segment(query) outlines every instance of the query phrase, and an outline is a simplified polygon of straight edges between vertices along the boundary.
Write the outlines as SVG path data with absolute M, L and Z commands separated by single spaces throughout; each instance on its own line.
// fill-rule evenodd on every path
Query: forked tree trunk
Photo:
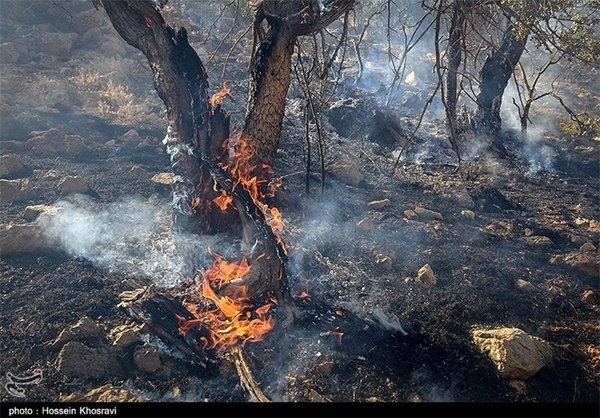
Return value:
M 513 25 L 509 24 L 504 35 L 502 45 L 488 56 L 480 71 L 480 92 L 476 99 L 478 107 L 475 120 L 476 129 L 478 133 L 491 137 L 496 148 L 503 149 L 500 138 L 501 121 L 500 112 L 504 92 L 510 78 L 525 48 L 527 36 L 520 38 L 516 36 Z

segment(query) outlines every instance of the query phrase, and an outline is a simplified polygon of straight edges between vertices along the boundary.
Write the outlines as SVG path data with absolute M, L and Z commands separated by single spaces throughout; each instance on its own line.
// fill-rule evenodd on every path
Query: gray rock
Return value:
M 0 157 L 0 178 L 7 178 L 12 177 L 20 173 L 24 169 L 24 165 L 19 157 L 15 155 L 4 155 Z
M 0 179 L 0 200 L 5 203 L 11 203 L 16 201 L 20 201 L 29 199 L 32 195 L 33 191 L 30 187 L 28 179 L 18 179 L 14 180 Z
M 65 196 L 71 194 L 84 194 L 89 191 L 89 187 L 85 180 L 80 177 L 76 176 L 75 177 L 69 176 L 65 176 L 59 181 L 58 186 L 62 196 Z
M 364 174 L 361 172 L 360 163 L 356 160 L 347 159 L 342 159 L 329 166 L 326 170 L 342 181 L 348 184 L 357 187 L 364 178 Z
M 55 216 L 58 212 L 58 208 L 53 206 L 43 205 L 33 205 L 31 206 L 27 206 L 24 212 L 23 217 L 27 222 L 32 222 L 36 220 L 40 215 L 45 214 L 48 216 Z
M 442 221 L 443 220 L 443 216 L 441 213 L 437 212 L 418 206 L 414 208 L 414 212 L 418 215 L 419 218 L 428 219 L 438 220 Z
M 161 361 L 158 353 L 151 345 L 145 344 L 135 350 L 133 357 L 135 363 L 139 370 L 148 373 L 153 373 L 157 371 L 161 366 Z

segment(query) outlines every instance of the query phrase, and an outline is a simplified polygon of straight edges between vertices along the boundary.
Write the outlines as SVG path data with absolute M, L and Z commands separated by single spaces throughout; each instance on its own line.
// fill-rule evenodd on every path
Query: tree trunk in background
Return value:
M 476 132 L 491 137 L 495 146 L 500 150 L 503 148 L 499 140 L 501 124 L 500 112 L 503 94 L 510 78 L 524 50 L 527 40 L 527 36 L 521 39 L 515 36 L 513 24 L 509 24 L 505 32 L 501 47 L 493 51 L 487 58 L 480 71 L 480 92 L 476 99 L 478 107 L 475 119 Z
M 200 225 L 200 220 L 195 215 L 194 202 L 206 191 L 201 182 L 201 178 L 209 179 L 207 172 L 201 176 L 201 172 L 207 170 L 201 166 L 201 157 L 215 158 L 214 151 L 229 134 L 229 117 L 223 114 L 219 108 L 210 113 L 208 103 L 208 84 L 207 75 L 200 59 L 188 42 L 186 29 L 182 28 L 177 32 L 165 23 L 164 19 L 151 0 L 102 0 L 102 4 L 112 24 L 125 41 L 142 52 L 147 58 L 154 75 L 154 85 L 167 110 L 168 132 L 164 142 L 171 157 L 171 164 L 174 175 L 173 189 L 174 229 L 181 231 L 196 232 L 200 229 L 207 229 L 207 225 Z
M 255 145 L 256 151 L 257 175 L 265 175 L 264 164 L 272 168 L 279 142 L 284 114 L 285 102 L 291 79 L 292 58 L 297 37 L 314 33 L 329 25 L 354 6 L 357 0 L 334 0 L 325 7 L 322 1 L 312 0 L 263 0 L 257 7 L 254 24 L 254 32 L 255 46 L 250 67 L 250 84 L 245 121 L 243 132 Z
M 456 111 L 458 96 L 458 70 L 461 63 L 462 53 L 462 43 L 464 21 L 465 17 L 463 9 L 464 5 L 462 0 L 457 0 L 454 4 L 453 14 L 451 20 L 451 26 L 449 32 L 449 52 L 448 71 L 446 77 L 446 105 L 448 109 L 449 117 L 456 121 Z

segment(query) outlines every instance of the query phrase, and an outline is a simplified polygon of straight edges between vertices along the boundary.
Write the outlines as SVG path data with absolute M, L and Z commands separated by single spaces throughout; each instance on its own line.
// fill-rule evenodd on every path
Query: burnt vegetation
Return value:
M 5 0 L 0 3 L 0 159 L 2 341 L 1 374 L 23 375 L 41 369 L 44 379 L 25 388 L 28 401 L 79 400 L 221 402 L 597 402 L 600 366 L 598 277 L 600 218 L 599 197 L 600 91 L 597 83 L 600 58 L 600 9 L 597 1 L 445 0 L 232 0 L 228 1 L 158 0 Z M 3 390 L 2 401 L 15 401 L 15 395 Z

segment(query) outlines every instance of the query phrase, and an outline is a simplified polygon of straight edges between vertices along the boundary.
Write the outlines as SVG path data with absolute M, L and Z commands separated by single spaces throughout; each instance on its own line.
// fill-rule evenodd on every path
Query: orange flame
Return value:
M 216 262 L 204 274 L 200 290 L 201 295 L 214 303 L 217 308 L 203 312 L 198 312 L 195 304 L 191 303 L 188 309 L 195 314 L 196 319 L 185 321 L 180 326 L 181 331 L 185 333 L 189 329 L 204 327 L 208 328 L 210 335 L 210 340 L 203 341 L 204 348 L 212 348 L 222 349 L 240 342 L 244 343 L 248 341 L 255 342 L 262 340 L 265 334 L 273 328 L 273 319 L 268 315 L 272 304 L 268 303 L 255 309 L 251 305 L 246 286 L 238 286 L 231 296 L 220 296 L 214 291 L 213 286 L 217 287 L 224 283 L 245 277 L 250 272 L 250 266 L 245 258 L 235 264 L 225 261 L 223 257 L 218 254 L 211 252 Z
M 282 185 L 281 179 L 274 179 L 266 187 L 267 191 L 266 194 L 261 192 L 261 185 L 265 183 L 265 180 L 260 180 L 254 173 L 256 165 L 253 160 L 255 153 L 255 147 L 251 139 L 241 131 L 233 138 L 234 142 L 233 149 L 233 162 L 222 167 L 230 173 L 235 180 L 234 188 L 240 185 L 249 193 L 254 202 L 261 210 L 264 213 L 266 222 L 270 225 L 277 238 L 277 241 L 286 252 L 285 247 L 278 233 L 282 231 L 285 225 L 283 221 L 281 212 L 276 207 L 270 207 L 262 201 L 266 197 L 272 197 L 277 189 Z M 262 166 L 266 172 L 271 172 L 270 166 Z
M 214 204 L 215 203 L 219 208 L 222 212 L 225 212 L 230 205 L 231 205 L 233 201 L 233 197 L 229 195 L 224 191 L 226 190 L 222 190 L 221 195 L 212 200 Z
M 231 90 L 227 85 L 225 81 L 224 83 L 223 81 L 221 90 L 214 94 L 213 95 L 212 97 L 208 99 L 210 106 L 214 108 L 218 105 L 222 104 L 223 101 L 225 97 L 230 96 L 231 96 Z

